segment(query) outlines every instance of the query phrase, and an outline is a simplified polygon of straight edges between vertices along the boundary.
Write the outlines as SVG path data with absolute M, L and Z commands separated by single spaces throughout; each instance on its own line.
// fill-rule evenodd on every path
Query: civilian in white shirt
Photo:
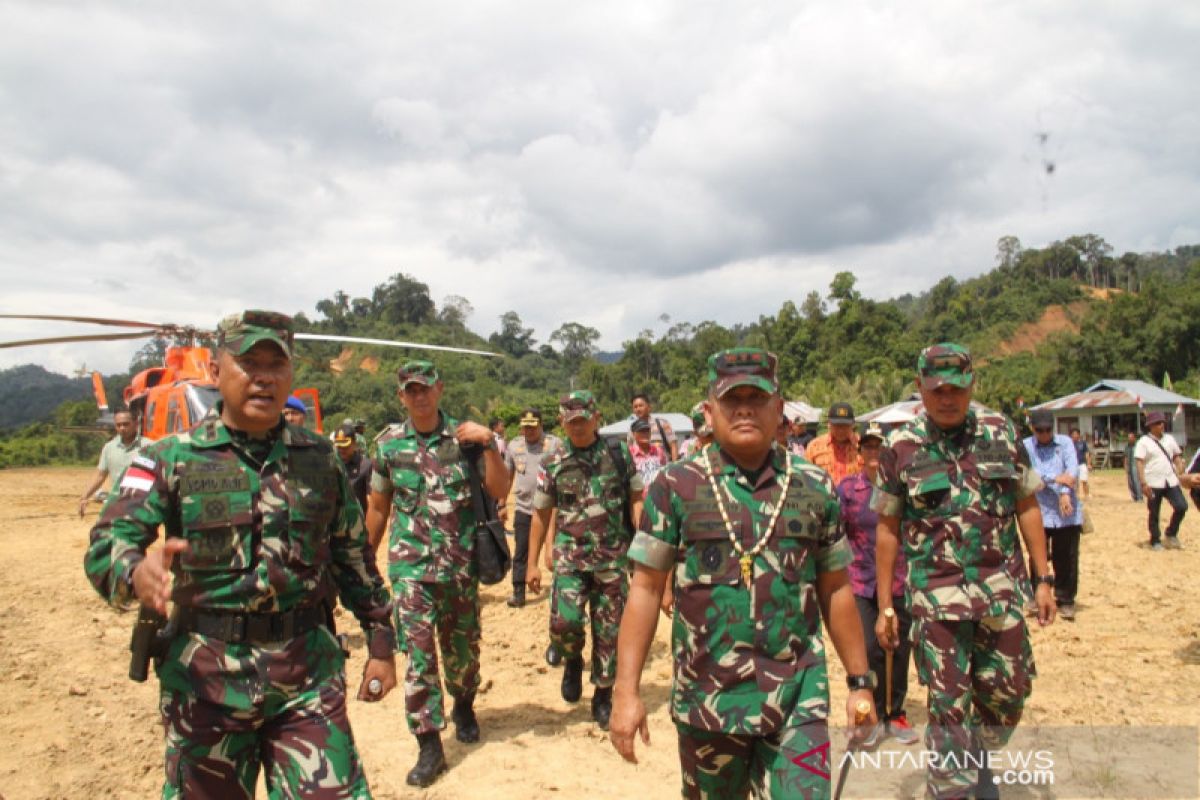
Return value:
M 1182 452 L 1174 438 L 1164 436 L 1166 417 L 1161 412 L 1151 412 L 1146 419 L 1147 433 L 1138 441 L 1134 453 L 1139 483 L 1147 500 L 1149 519 L 1150 546 L 1152 550 L 1181 549 L 1178 534 L 1181 522 L 1187 510 L 1178 475 L 1183 471 Z M 1160 536 L 1159 513 L 1164 497 L 1172 506 L 1172 513 L 1164 538 Z
M 103 447 L 97 467 L 92 480 L 81 495 L 78 506 L 79 516 L 83 517 L 87 506 L 106 478 L 115 486 L 120 477 L 129 465 L 139 449 L 150 441 L 138 434 L 136 422 L 130 411 L 122 410 L 114 414 L 114 424 L 117 434 Z

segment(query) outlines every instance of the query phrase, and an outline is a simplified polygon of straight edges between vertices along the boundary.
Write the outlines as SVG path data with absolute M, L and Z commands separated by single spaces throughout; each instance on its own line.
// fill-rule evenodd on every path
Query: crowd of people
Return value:
M 925 411 L 887 434 L 876 424 L 859 424 L 850 403 L 833 403 L 820 436 L 784 416 L 775 355 L 752 347 L 720 351 L 709 358 L 706 396 L 690 410 L 695 436 L 682 443 L 643 393 L 632 398 L 628 439 L 601 437 L 596 398 L 586 389 L 564 393 L 557 407 L 563 438 L 548 433 L 539 408 L 524 409 L 508 442 L 502 425 L 456 420 L 440 407 L 444 384 L 435 363 L 414 359 L 399 369 L 397 393 L 407 419 L 384 430 L 368 457 L 362 421 L 347 418 L 327 440 L 305 428 L 305 406 L 291 398 L 292 321 L 272 312 L 246 311 L 219 323 L 214 371 L 221 399 L 194 430 L 152 443 L 137 441 L 124 415 L 79 508 L 108 474 L 115 482 L 91 535 L 84 569 L 98 592 L 116 606 L 140 605 L 170 616 L 157 662 L 166 745 L 164 796 L 252 796 L 260 769 L 273 796 L 370 796 L 346 713 L 346 678 L 331 606 L 340 601 L 364 630 L 368 656 L 357 698 L 376 703 L 402 685 L 405 720 L 419 747 L 407 783 L 429 787 L 448 766 L 440 737 L 449 720 L 460 743 L 478 743 L 481 627 L 476 533 L 498 507 L 515 540 L 509 606 L 521 613 L 530 595 L 550 590 L 547 661 L 562 668 L 561 698 L 580 701 L 590 632 L 591 717 L 623 757 L 636 762 L 636 739 L 649 736 L 640 680 L 660 616 L 670 616 L 673 664 L 670 712 L 677 728 L 684 797 L 828 797 L 829 779 L 797 764 L 829 744 L 830 701 L 823 626 L 848 678 L 847 722 L 859 747 L 919 741 L 906 713 L 910 658 L 929 695 L 925 747 L 944 756 L 928 763 L 927 794 L 932 797 L 995 796 L 986 762 L 965 757 L 1002 746 L 1018 723 L 1035 674 L 1026 614 L 1042 626 L 1074 615 L 1087 459 L 1046 413 L 1034 412 L 1024 439 L 1010 419 L 971 408 L 975 379 L 971 353 L 954 343 L 929 346 L 919 355 L 915 378 Z M 1187 473 L 1161 416 L 1149 415 L 1148 433 L 1133 446 L 1138 489 L 1148 498 L 1151 548 L 1177 547 Z M 1164 498 L 1174 511 L 1164 537 L 1158 534 L 1158 512 Z

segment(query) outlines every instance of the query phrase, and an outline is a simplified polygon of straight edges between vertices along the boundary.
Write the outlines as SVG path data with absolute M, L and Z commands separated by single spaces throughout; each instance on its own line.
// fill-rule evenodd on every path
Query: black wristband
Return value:
M 848 687 L 851 691 L 864 689 L 868 689 L 872 690 L 876 688 L 877 682 L 876 677 L 873 671 L 869 671 L 861 675 L 847 675 L 846 679 Z

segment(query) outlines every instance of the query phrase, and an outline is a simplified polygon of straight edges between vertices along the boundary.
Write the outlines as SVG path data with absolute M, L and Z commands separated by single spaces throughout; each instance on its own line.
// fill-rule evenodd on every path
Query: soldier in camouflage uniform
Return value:
M 218 353 L 213 368 L 222 398 L 191 432 L 167 437 L 146 447 L 128 469 L 92 531 L 84 569 L 101 596 L 122 608 L 136 600 L 162 614 L 172 600 L 174 634 L 158 667 L 161 712 L 166 734 L 165 797 L 253 798 L 260 765 L 266 768 L 266 784 L 271 797 L 370 797 L 347 717 L 342 651 L 329 626 L 335 589 L 363 626 L 370 654 L 359 699 L 378 700 L 395 685 L 394 644 L 387 590 L 372 560 L 364 558 L 366 539 L 360 510 L 327 440 L 282 420 L 281 412 L 291 387 L 291 319 L 281 314 L 249 311 L 224 319 L 218 329 Z M 163 548 L 147 554 L 161 524 L 167 532 Z M 373 679 L 382 689 L 371 696 L 366 689 Z
M 474 445 L 486 492 L 494 498 L 502 498 L 509 480 L 490 429 L 475 422 L 458 422 L 439 411 L 444 386 L 433 363 L 419 360 L 406 363 L 398 372 L 400 400 L 410 415 L 408 420 L 379 439 L 368 504 L 367 527 L 373 548 L 381 539 L 389 518 L 392 522 L 388 547 L 388 575 L 393 587 L 396 626 L 401 650 L 409 657 L 405 677 L 406 721 L 419 742 L 420 754 L 406 781 L 411 785 L 428 786 L 447 768 L 439 731 L 445 727 L 438 649 L 444 666 L 446 690 L 454 700 L 452 715 L 459 742 L 477 743 L 480 733 L 473 706 L 479 682 L 480 617 L 477 568 L 474 556 L 476 520 L 464 447 Z
M 872 506 L 880 516 L 877 532 L 877 573 L 891 574 L 901 534 L 908 566 L 913 652 L 920 682 L 928 687 L 927 747 L 942 758 L 930 761 L 927 777 L 928 798 L 994 797 L 996 789 L 983 759 L 985 751 L 1003 746 L 1018 722 L 1036 670 L 1022 608 L 1031 591 L 1017 536 L 1018 527 L 1037 573 L 1036 601 L 1041 625 L 1054 621 L 1053 575 L 1049 575 L 1041 516 L 1035 493 L 1042 486 L 1011 421 L 997 413 L 977 413 L 969 407 L 975 380 L 967 348 L 950 343 L 927 347 L 919 357 L 917 380 L 925 410 L 919 417 L 893 432 L 882 455 Z M 891 591 L 880 590 L 876 632 L 881 645 L 894 650 L 898 633 L 882 613 L 892 605 Z
M 620 631 L 611 738 L 620 755 L 635 762 L 634 734 L 649 742 L 645 708 L 639 696 L 639 683 L 668 576 L 673 573 L 675 598 L 671 643 L 675 661 L 670 707 L 678 732 L 684 797 L 693 798 L 828 797 L 829 695 L 821 623 L 823 618 L 849 677 L 848 716 L 860 702 L 874 709 L 863 635 L 846 569 L 853 556 L 838 524 L 839 505 L 829 478 L 821 469 L 773 444 L 782 409 L 774 355 L 758 349 L 738 348 L 714 354 L 709 360 L 709 392 L 704 412 L 716 442 L 690 459 L 664 468 L 651 484 L 640 526 L 629 553 L 636 567 Z M 876 720 L 872 709 L 854 735 L 862 736 Z
M 590 391 L 576 390 L 560 399 L 560 419 L 568 438 L 563 447 L 540 466 L 534 499 L 526 580 L 531 592 L 540 592 L 541 578 L 538 557 L 547 531 L 554 527 L 553 553 L 554 575 L 550 625 L 551 645 L 565 660 L 561 689 L 562 699 L 573 703 L 581 698 L 585 625 L 589 620 L 592 633 L 591 681 L 595 686 L 591 714 L 601 729 L 607 730 L 611 711 L 611 694 L 616 672 L 616 639 L 627 590 L 626 553 L 633 535 L 629 521 L 641 515 L 643 481 L 634 469 L 627 445 L 619 441 L 609 445 L 597 434 L 598 422 L 595 400 Z

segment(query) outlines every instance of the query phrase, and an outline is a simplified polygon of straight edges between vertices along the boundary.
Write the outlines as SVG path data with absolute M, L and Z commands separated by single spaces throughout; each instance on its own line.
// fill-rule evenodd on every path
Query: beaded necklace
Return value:
M 784 505 L 792 476 L 792 467 L 791 458 L 785 455 L 786 469 L 781 493 L 763 533 L 757 537 L 757 541 L 751 550 L 747 551 L 743 548 L 735 532 L 724 503 L 721 490 L 717 482 L 712 462 L 717 448 L 709 447 L 705 455 L 704 463 L 707 476 L 715 496 L 717 505 L 725 525 L 730 542 L 738 555 L 742 577 L 748 589 L 751 584 L 753 559 L 766 547 L 774 531 L 775 524 Z M 753 517 L 751 517 L 751 532 L 754 533 L 753 526 Z

